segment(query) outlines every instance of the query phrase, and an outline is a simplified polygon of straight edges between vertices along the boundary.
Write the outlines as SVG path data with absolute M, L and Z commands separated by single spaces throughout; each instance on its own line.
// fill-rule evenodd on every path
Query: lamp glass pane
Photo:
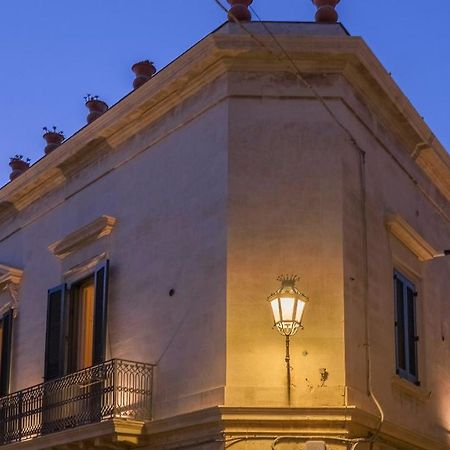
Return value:
M 280 298 L 281 307 L 282 313 L 282 320 L 285 321 L 293 321 L 294 319 L 294 311 L 295 299 L 293 298 Z
M 279 306 L 278 299 L 275 299 L 270 302 L 271 304 L 274 320 L 275 324 L 276 323 L 280 322 L 280 311 Z
M 297 303 L 297 307 L 295 321 L 299 323 L 300 324 L 302 320 L 302 318 L 304 311 L 305 305 L 306 303 L 300 300 L 298 300 Z

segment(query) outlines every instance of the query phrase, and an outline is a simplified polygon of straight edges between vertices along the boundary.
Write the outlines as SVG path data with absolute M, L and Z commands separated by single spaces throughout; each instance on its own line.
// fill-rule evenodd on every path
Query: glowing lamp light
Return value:
M 290 337 L 294 335 L 302 326 L 302 322 L 305 306 L 309 299 L 296 288 L 295 284 L 298 280 L 298 276 L 286 276 L 278 276 L 277 280 L 281 282 L 281 287 L 267 298 L 271 306 L 275 326 L 282 335 L 285 336 L 286 344 L 286 354 L 285 359 L 287 374 L 287 385 L 288 403 L 291 404 L 291 375 L 290 354 Z
M 291 336 L 295 335 L 298 329 L 302 327 L 302 320 L 305 306 L 308 298 L 295 287 L 295 283 L 299 280 L 297 276 L 281 276 L 276 279 L 281 282 L 281 287 L 267 298 L 271 306 L 275 325 L 280 333 L 285 336 Z

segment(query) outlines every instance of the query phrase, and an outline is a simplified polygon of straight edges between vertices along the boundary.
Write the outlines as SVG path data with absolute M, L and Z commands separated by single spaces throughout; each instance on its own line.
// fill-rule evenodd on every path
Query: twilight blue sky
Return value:
M 142 59 L 152 59 L 159 70 L 211 31 L 225 21 L 225 15 L 212 0 L 30 0 L 12 1 L 2 0 L 0 6 L 0 185 L 7 181 L 9 156 L 19 153 L 37 161 L 43 153 L 42 127 L 55 125 L 69 136 L 85 124 L 86 110 L 83 97 L 86 93 L 97 94 L 111 105 L 130 91 L 133 75 L 130 70 L 132 63 Z M 341 0 L 339 7 L 340 19 L 352 35 L 362 35 L 444 145 L 450 150 L 450 127 L 447 122 L 450 108 L 450 1 L 432 2 L 426 0 Z M 310 0 L 254 0 L 253 6 L 263 20 L 312 21 L 315 10 Z

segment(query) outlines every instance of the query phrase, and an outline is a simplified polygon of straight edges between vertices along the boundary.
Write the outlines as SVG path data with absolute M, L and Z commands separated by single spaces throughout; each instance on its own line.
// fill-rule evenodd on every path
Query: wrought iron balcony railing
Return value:
M 71 374 L 64 377 L 31 387 L 9 395 L 0 399 L 0 445 L 26 440 L 39 436 L 114 418 L 129 418 L 137 420 L 151 420 L 153 365 L 115 359 Z

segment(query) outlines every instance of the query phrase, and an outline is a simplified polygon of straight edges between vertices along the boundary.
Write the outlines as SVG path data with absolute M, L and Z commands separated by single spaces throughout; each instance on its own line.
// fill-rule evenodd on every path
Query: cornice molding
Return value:
M 226 24 L 201 41 L 166 67 L 140 88 L 130 93 L 94 122 L 80 130 L 49 155 L 39 161 L 21 176 L 0 190 L 0 205 L 9 205 L 5 210 L 5 217 L 24 208 L 46 194 L 62 185 L 70 174 L 77 172 L 103 154 L 115 150 L 122 143 L 161 118 L 166 113 L 219 77 L 234 70 L 261 71 L 287 71 L 292 69 L 281 50 L 275 46 L 271 37 L 257 24 L 248 24 L 267 48 L 262 48 L 255 40 L 230 24 Z M 312 24 L 269 24 L 277 29 L 277 39 L 303 73 L 338 73 L 344 76 L 371 111 L 375 111 L 392 132 L 412 154 L 417 145 L 429 146 L 415 159 L 418 165 L 445 196 L 450 201 L 450 157 L 403 93 L 361 38 L 345 36 L 340 27 L 330 28 L 330 36 L 322 36 L 323 28 L 319 29 Z
M 223 438 L 240 438 L 251 443 L 251 438 L 257 436 L 266 436 L 269 442 L 277 437 L 301 435 L 315 437 L 318 433 L 332 437 L 335 433 L 342 437 L 362 437 L 375 430 L 379 421 L 378 417 L 353 406 L 306 408 L 263 408 L 227 407 L 221 406 L 145 423 L 136 421 L 116 419 L 71 429 L 4 446 L 5 449 L 30 450 L 43 450 L 51 448 L 57 450 L 95 448 L 107 448 L 120 450 L 122 446 L 151 448 L 177 449 L 190 443 L 197 446 L 199 442 L 214 443 Z M 379 438 L 385 444 L 420 450 L 447 450 L 448 446 L 444 442 L 440 442 L 399 426 L 388 419 L 384 421 Z M 309 417 L 331 418 L 322 422 L 311 422 Z M 340 418 L 335 424 L 332 418 Z
M 55 256 L 62 259 L 83 247 L 101 238 L 110 235 L 116 223 L 116 218 L 107 215 L 103 215 L 77 230 L 67 235 L 49 246 L 49 251 Z
M 19 285 L 22 279 L 23 274 L 23 270 L 15 268 L 2 264 L 0 264 L 0 288 L 6 284 L 12 284 Z
M 147 440 L 157 448 L 163 442 L 166 449 L 176 449 L 190 441 L 211 439 L 212 441 L 225 438 L 252 442 L 252 437 L 266 438 L 270 441 L 283 436 L 300 436 L 313 438 L 319 434 L 334 437 L 359 438 L 367 436 L 374 432 L 379 424 L 379 416 L 375 413 L 370 413 L 358 407 L 350 406 L 331 407 L 286 408 L 280 407 L 232 407 L 220 406 L 150 422 L 146 426 Z M 379 438 L 382 442 L 401 448 L 414 448 L 418 450 L 447 450 L 446 444 L 412 430 L 403 427 L 389 419 L 384 420 Z
M 395 215 L 389 215 L 386 219 L 386 226 L 388 230 L 414 254 L 415 254 L 420 261 L 427 261 L 433 259 L 439 252 L 431 246 L 408 222 L 396 213 Z
M 88 448 L 92 448 L 116 450 L 122 450 L 125 448 L 133 448 L 139 445 L 144 432 L 144 422 L 132 420 L 118 419 L 112 419 L 106 421 L 68 429 L 61 432 L 45 435 L 24 441 L 2 446 L 2 449 L 27 450 L 45 450 L 49 449 L 60 450 L 84 450 Z
M 449 158 L 443 157 L 434 151 L 435 150 L 429 146 L 421 149 L 416 158 L 416 162 L 433 181 L 436 185 L 443 193 L 447 199 L 450 199 L 450 163 Z
M 64 183 L 65 178 L 60 170 L 56 167 L 47 167 L 37 173 L 33 173 L 30 169 L 24 173 L 13 182 L 8 184 L 4 189 L 11 186 L 17 181 L 17 188 L 12 190 L 7 199 L 2 196 L 4 190 L 0 190 L 0 204 L 5 202 L 11 204 L 16 211 L 21 211 L 34 202 L 60 186 Z

